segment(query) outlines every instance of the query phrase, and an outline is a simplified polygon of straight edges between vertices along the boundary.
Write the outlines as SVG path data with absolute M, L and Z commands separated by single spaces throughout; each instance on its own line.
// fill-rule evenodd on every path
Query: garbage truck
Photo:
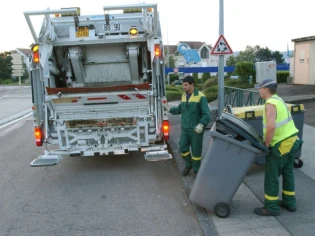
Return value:
M 38 147 L 45 145 L 45 151 L 31 162 L 31 166 L 50 166 L 55 165 L 62 159 L 68 156 L 94 156 L 126 154 L 130 152 L 143 152 L 145 160 L 151 161 L 170 160 L 172 156 L 167 149 L 167 141 L 169 137 L 169 119 L 162 105 L 167 103 L 166 98 L 162 39 L 157 4 L 133 4 L 116 6 L 104 6 L 100 14 L 90 15 L 81 15 L 80 7 L 70 8 L 62 8 L 57 10 L 25 11 L 24 15 L 34 40 L 31 46 L 32 52 L 29 58 L 29 74 L 31 81 L 35 143 Z M 34 25 L 34 18 L 38 19 L 42 15 L 43 21 L 40 30 L 36 31 Z

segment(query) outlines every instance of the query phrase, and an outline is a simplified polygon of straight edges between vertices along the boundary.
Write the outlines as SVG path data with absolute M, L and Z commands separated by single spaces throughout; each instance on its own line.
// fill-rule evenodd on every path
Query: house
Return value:
M 164 50 L 165 54 L 166 62 L 168 61 L 168 57 L 173 57 L 175 61 L 175 68 L 192 66 L 197 67 L 216 67 L 218 66 L 219 58 L 217 55 L 211 55 L 212 45 L 206 44 L 205 42 L 195 41 L 180 41 L 175 45 L 164 45 Z M 196 63 L 197 64 L 189 65 L 187 64 L 184 57 L 178 51 L 178 46 L 183 43 L 184 43 L 188 45 L 191 49 L 196 49 L 201 59 L 201 61 Z M 225 55 L 225 63 L 224 63 L 226 66 L 226 59 L 227 57 Z M 201 77 L 202 73 L 201 74 L 200 72 L 199 77 Z M 212 73 L 215 74 L 217 73 Z
M 292 42 L 294 42 L 294 58 L 291 58 L 290 63 L 290 75 L 293 76 L 293 84 L 315 85 L 315 36 L 306 37 L 293 39 L 292 38 Z

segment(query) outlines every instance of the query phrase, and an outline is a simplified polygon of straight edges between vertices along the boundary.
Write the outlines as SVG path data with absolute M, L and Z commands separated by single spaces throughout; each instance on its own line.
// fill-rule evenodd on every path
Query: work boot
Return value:
M 287 210 L 291 212 L 295 212 L 296 210 L 295 206 L 294 208 L 290 207 L 289 207 L 285 204 L 283 200 L 282 200 L 280 201 L 279 202 L 279 206 L 286 209 Z
M 280 214 L 280 212 L 272 212 L 267 209 L 263 207 L 264 208 L 256 208 L 254 209 L 254 213 L 258 214 L 256 215 L 267 216 L 279 216 Z
M 193 167 L 185 167 L 185 169 L 181 171 L 181 175 L 183 176 L 187 176 L 192 168 Z

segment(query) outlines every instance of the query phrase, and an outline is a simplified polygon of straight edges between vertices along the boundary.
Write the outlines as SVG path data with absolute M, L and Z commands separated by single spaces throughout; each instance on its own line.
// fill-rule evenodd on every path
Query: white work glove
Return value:
M 204 125 L 203 124 L 199 124 L 195 127 L 194 131 L 199 134 L 203 132 Z

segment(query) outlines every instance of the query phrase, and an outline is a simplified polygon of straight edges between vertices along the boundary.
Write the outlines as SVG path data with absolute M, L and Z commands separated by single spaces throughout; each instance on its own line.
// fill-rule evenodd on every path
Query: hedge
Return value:
M 277 71 L 277 83 L 287 83 L 287 77 L 289 77 L 289 71 Z
M 172 101 L 176 101 L 181 100 L 181 95 L 182 97 L 183 92 L 171 91 L 166 91 L 166 97 L 168 102 Z

